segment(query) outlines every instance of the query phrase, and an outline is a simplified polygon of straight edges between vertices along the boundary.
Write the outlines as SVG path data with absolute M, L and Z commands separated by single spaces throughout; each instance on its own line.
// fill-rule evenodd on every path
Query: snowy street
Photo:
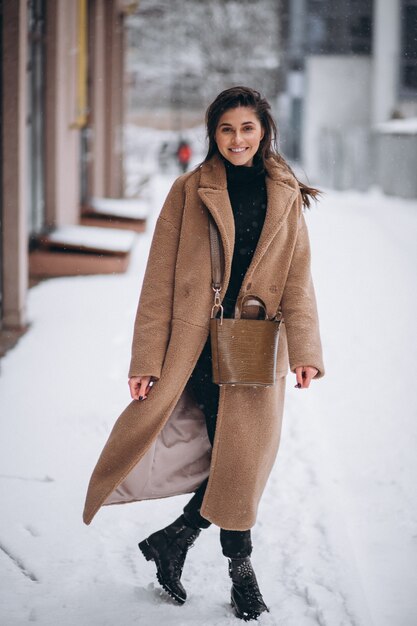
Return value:
M 417 348 L 415 270 L 417 263 L 417 202 L 386 197 L 375 190 L 368 194 L 328 191 L 306 216 L 312 247 L 312 266 L 320 317 L 326 376 L 306 390 L 294 389 L 295 376 L 288 375 L 283 431 L 278 457 L 263 497 L 253 535 L 253 562 L 262 593 L 271 611 L 257 621 L 264 626 L 414 626 L 417 622 L 417 399 L 413 378 Z M 203 531 L 187 558 L 182 579 L 189 595 L 185 606 L 176 606 L 157 584 L 154 564 L 146 562 L 137 547 L 138 541 L 177 518 L 189 496 L 102 508 L 89 528 L 81 520 L 88 479 L 114 421 L 130 401 L 127 380 L 133 322 L 155 220 L 173 177 L 157 175 L 151 181 L 150 198 L 153 213 L 147 232 L 138 236 L 129 271 L 123 275 L 50 279 L 31 289 L 29 296 L 30 330 L 0 363 L 0 481 L 2 509 L 0 520 L 0 625 L 13 626 L 35 622 L 41 626 L 238 625 L 229 603 L 230 584 L 216 526 Z

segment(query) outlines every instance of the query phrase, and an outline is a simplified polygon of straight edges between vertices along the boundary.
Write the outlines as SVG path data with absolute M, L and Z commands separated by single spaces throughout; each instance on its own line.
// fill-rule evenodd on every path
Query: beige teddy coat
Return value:
M 242 284 L 240 294 L 249 293 L 259 295 L 266 304 L 269 316 L 273 316 L 281 306 L 282 316 L 277 363 L 277 383 L 270 387 L 221 386 L 216 430 L 213 450 L 208 440 L 204 417 L 194 400 L 187 383 L 208 335 L 212 299 L 208 214 L 212 215 L 219 229 L 224 250 L 225 272 L 222 294 L 226 292 L 229 281 L 234 244 L 234 219 L 227 189 L 225 166 L 217 155 L 210 161 L 177 179 L 170 190 L 157 221 L 148 260 L 136 315 L 129 376 L 149 375 L 157 379 L 145 401 L 132 401 L 117 419 L 90 479 L 84 510 L 84 522 L 89 524 L 100 507 L 105 505 L 190 493 L 209 475 L 209 479 L 200 514 L 221 528 L 232 530 L 245 530 L 254 526 L 259 502 L 277 454 L 281 430 L 286 374 L 302 364 L 318 368 L 317 379 L 324 374 L 316 301 L 310 268 L 310 245 L 302 208 L 302 199 L 297 180 L 272 159 L 267 162 L 267 212 L 261 236 Z

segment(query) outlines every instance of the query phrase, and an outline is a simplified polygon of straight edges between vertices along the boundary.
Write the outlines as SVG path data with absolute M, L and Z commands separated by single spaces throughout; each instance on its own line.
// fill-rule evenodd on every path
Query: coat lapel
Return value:
M 235 234 L 234 218 L 227 189 L 227 181 L 225 167 L 221 159 L 217 155 L 201 166 L 201 174 L 198 192 L 199 196 L 211 214 L 216 223 L 219 230 L 224 249 L 225 268 L 224 285 L 228 284 L 234 248 Z M 266 168 L 267 207 L 264 225 L 247 273 L 248 276 L 253 272 L 286 219 L 296 197 L 299 192 L 299 187 L 296 179 L 273 160 L 269 158 Z
M 259 238 L 258 243 L 251 261 L 247 274 L 251 274 L 260 261 L 287 218 L 288 214 L 299 191 L 297 180 L 293 179 L 294 183 L 291 185 L 287 183 L 288 178 L 280 175 L 280 169 L 273 163 L 268 163 L 267 168 L 266 184 L 267 194 L 267 207 L 264 225 Z
M 225 167 L 220 158 L 215 156 L 208 162 L 203 164 L 201 168 L 201 174 L 198 192 L 200 198 L 209 211 L 215 222 L 218 227 L 223 246 L 224 256 L 225 274 L 223 280 L 224 285 L 228 284 L 231 268 L 234 247 L 235 233 L 234 218 L 227 188 L 227 181 Z

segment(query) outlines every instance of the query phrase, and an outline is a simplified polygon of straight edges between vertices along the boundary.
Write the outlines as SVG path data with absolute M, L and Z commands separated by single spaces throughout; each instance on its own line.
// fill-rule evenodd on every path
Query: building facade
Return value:
M 120 0 L 0 0 L 0 42 L 2 53 L 0 76 L 2 97 L 0 103 L 1 149 L 0 242 L 0 331 L 24 329 L 27 323 L 26 300 L 29 282 L 28 262 L 30 249 L 42 235 L 61 225 L 79 224 L 82 207 L 91 196 L 119 197 L 123 195 L 122 139 L 124 99 L 124 17 L 138 3 L 127 3 Z
M 365 189 L 378 180 L 375 152 L 378 141 L 378 125 L 394 118 L 414 118 L 417 114 L 417 0 L 302 0 L 282 0 L 282 55 L 285 79 L 285 86 L 279 102 L 279 116 L 281 121 L 283 140 L 287 156 L 302 163 L 311 179 L 318 183 L 340 188 L 352 188 Z

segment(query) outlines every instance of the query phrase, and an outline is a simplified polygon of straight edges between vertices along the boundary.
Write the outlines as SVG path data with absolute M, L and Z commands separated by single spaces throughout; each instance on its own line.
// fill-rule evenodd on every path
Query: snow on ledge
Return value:
M 98 197 L 92 197 L 89 203 L 94 210 L 102 214 L 106 214 L 118 217 L 136 219 L 146 219 L 149 214 L 149 206 L 142 200 L 121 198 L 123 199 L 118 199 Z
M 404 119 L 396 119 L 390 120 L 386 122 L 375 125 L 374 128 L 377 132 L 381 133 L 392 134 L 411 134 L 409 135 L 417 134 L 417 117 L 411 117 Z
M 72 225 L 58 226 L 47 238 L 49 242 L 65 246 L 65 245 L 94 250 L 107 250 L 113 252 L 121 252 L 126 253 L 130 251 L 134 243 L 136 234 L 132 231 L 109 228 L 103 228 L 92 226 Z

